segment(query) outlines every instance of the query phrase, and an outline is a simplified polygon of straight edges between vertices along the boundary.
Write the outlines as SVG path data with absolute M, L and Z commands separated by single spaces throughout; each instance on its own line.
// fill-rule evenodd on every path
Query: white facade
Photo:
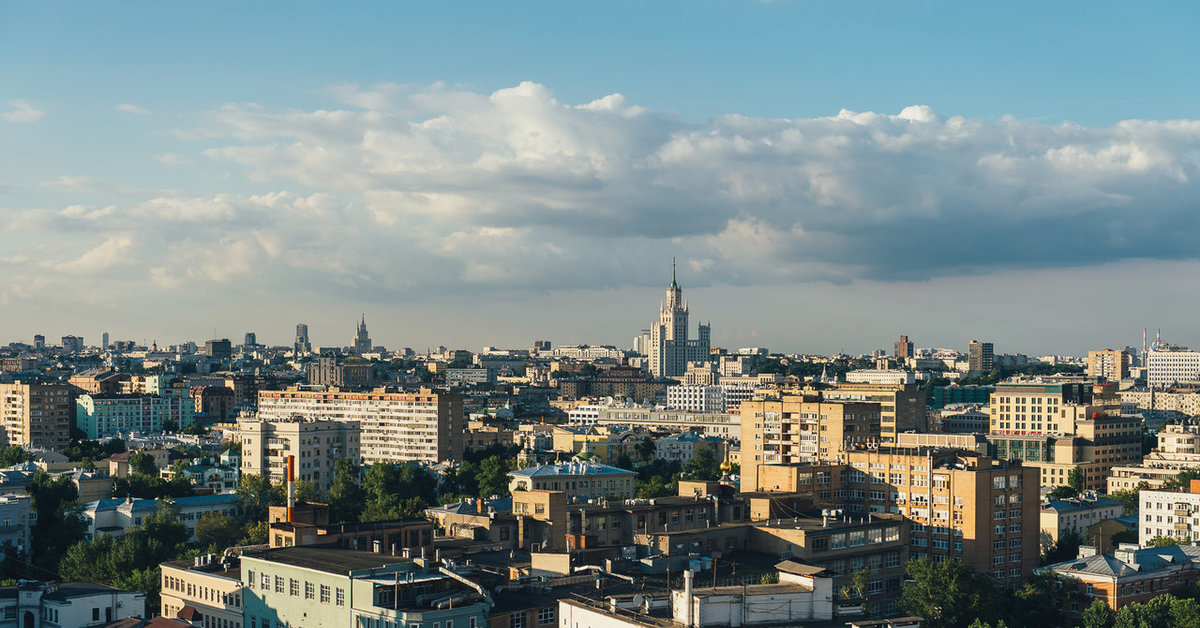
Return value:
M 568 413 L 572 425 L 614 425 L 643 428 L 654 430 L 659 429 L 671 431 L 696 430 L 708 435 L 735 441 L 740 439 L 741 425 L 741 415 L 737 413 L 705 413 L 663 409 L 645 406 L 607 405 L 579 406 Z
M 0 546 L 6 543 L 10 543 L 18 550 L 27 553 L 31 551 L 31 498 L 27 495 L 6 495 L 0 497 Z
M 289 454 L 295 456 L 295 473 L 298 480 L 312 482 L 324 496 L 333 480 L 335 461 L 347 457 L 356 468 L 361 463 L 360 442 L 360 424 L 347 421 L 311 420 L 272 421 L 244 419 L 238 421 L 238 438 L 242 444 L 241 473 L 264 476 L 275 482 L 286 482 L 286 459 Z
M 882 385 L 894 385 L 915 383 L 915 376 L 912 372 L 901 370 L 867 369 L 848 371 L 845 376 L 845 381 L 849 383 L 862 383 Z
M 1184 543 L 1200 542 L 1200 494 L 1187 492 L 1154 490 L 1142 490 L 1139 494 L 1139 545 L 1145 547 L 1153 537 L 1160 536 L 1178 538 Z
M 563 345 L 553 349 L 550 354 L 554 357 L 567 358 L 581 360 L 609 359 L 620 360 L 624 358 L 625 352 L 611 345 L 596 346 L 584 345 Z
M 708 413 L 726 411 L 725 390 L 721 385 L 681 385 L 667 387 L 667 405 L 669 409 Z
M 1191 382 L 1200 381 L 1200 351 L 1196 351 L 1176 348 L 1150 350 L 1147 355 L 1147 382 L 1150 387 L 1161 388 L 1181 382 Z

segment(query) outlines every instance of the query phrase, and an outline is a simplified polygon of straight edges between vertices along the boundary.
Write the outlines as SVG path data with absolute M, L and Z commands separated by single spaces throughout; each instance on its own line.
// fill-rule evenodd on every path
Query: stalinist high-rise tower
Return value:
M 361 321 L 358 326 L 353 340 L 352 349 L 353 353 L 358 354 L 368 353 L 374 348 L 368 334 L 365 322 L 365 314 L 363 314 Z
M 666 291 L 666 298 L 661 304 L 658 318 L 643 335 L 642 344 L 647 354 L 650 373 L 656 377 L 680 377 L 686 373 L 689 362 L 709 361 L 711 338 L 710 325 L 699 324 L 697 339 L 689 339 L 689 310 L 675 276 L 675 263 L 673 259 L 672 266 L 672 281 Z

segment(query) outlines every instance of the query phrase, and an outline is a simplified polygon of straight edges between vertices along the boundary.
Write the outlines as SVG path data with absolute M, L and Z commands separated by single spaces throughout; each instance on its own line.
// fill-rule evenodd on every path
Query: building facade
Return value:
M 190 560 L 171 561 L 160 564 L 161 574 L 161 616 L 169 618 L 178 618 L 212 628 L 243 628 L 242 583 L 240 577 L 240 561 L 235 557 L 226 557 L 209 554 Z
M 617 499 L 628 499 L 633 497 L 635 472 L 597 463 L 576 462 L 542 465 L 508 472 L 510 491 L 562 491 L 570 497 L 577 499 L 612 498 Z
M 989 372 L 994 369 L 994 348 L 993 343 L 971 340 L 968 346 L 968 371 L 972 373 L 980 373 Z
M 340 459 L 348 459 L 356 469 L 361 463 L 360 424 L 355 422 L 296 418 L 290 420 L 272 421 L 248 418 L 238 420 L 238 436 L 242 444 L 241 473 L 268 477 L 273 482 L 286 482 L 286 457 L 295 456 L 295 479 L 313 483 L 322 496 L 326 494 L 333 479 L 335 463 Z
M 658 318 L 643 336 L 643 344 L 646 348 L 648 369 L 654 377 L 681 377 L 687 372 L 689 362 L 710 361 L 711 331 L 709 324 L 699 324 L 696 339 L 689 338 L 689 312 L 687 304 L 683 299 L 682 290 L 674 279 L 674 266 L 672 282 L 666 291 L 666 298 L 661 304 Z
M 363 463 L 416 461 L 435 463 L 447 460 L 461 460 L 463 448 L 463 404 L 461 395 L 427 390 L 409 394 L 381 387 L 368 392 L 324 391 L 292 388 L 282 391 L 259 391 L 258 419 L 269 421 L 282 421 L 297 417 L 358 423 L 360 431 L 360 453 Z
M 761 465 L 785 465 L 844 460 L 845 453 L 856 446 L 878 445 L 880 436 L 880 409 L 878 403 L 834 402 L 814 401 L 805 396 L 785 395 L 777 399 L 767 399 L 744 402 L 741 406 L 741 463 L 743 492 L 758 490 L 756 468 Z
M 189 426 L 194 422 L 195 402 L 190 396 L 172 395 L 163 396 L 146 394 L 86 394 L 76 398 L 75 415 L 76 427 L 85 433 L 89 439 L 107 438 L 130 432 L 153 433 L 162 432 L 168 421 L 179 427 Z
M 1151 388 L 1164 388 L 1182 382 L 1195 382 L 1200 381 L 1200 351 L 1196 351 L 1174 346 L 1160 345 L 1157 345 L 1146 353 L 1147 383 Z
M 73 412 L 69 385 L 28 382 L 16 382 L 8 384 L 0 383 L 0 442 L 5 446 L 33 447 L 60 450 L 69 446 Z
M 1105 349 L 1088 351 L 1087 364 L 1087 376 L 1094 378 L 1103 378 L 1109 381 L 1119 381 L 1129 378 L 1130 354 L 1124 350 Z

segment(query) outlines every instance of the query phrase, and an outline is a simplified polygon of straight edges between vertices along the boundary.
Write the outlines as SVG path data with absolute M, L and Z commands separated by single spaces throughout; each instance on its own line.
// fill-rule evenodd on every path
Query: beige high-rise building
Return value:
M 1087 375 L 1094 378 L 1102 377 L 1109 381 L 1116 382 L 1129 377 L 1130 357 L 1129 353 L 1123 350 L 1106 349 L 1088 351 Z
M 0 442 L 5 446 L 35 447 L 61 450 L 69 446 L 74 407 L 71 397 L 71 386 L 64 384 L 35 383 L 18 382 L 0 385 Z
M 258 419 L 269 421 L 283 421 L 294 417 L 355 422 L 360 428 L 360 450 L 363 463 L 415 461 L 435 463 L 447 460 L 461 460 L 463 448 L 463 404 L 461 395 L 424 389 L 416 393 L 400 392 L 383 386 L 368 392 L 349 392 L 334 390 L 310 390 L 295 387 L 280 391 L 260 391 L 258 399 Z
M 1078 467 L 1084 472 L 1084 489 L 1105 490 L 1108 473 L 1113 466 L 1135 464 L 1141 460 L 1142 427 L 1140 419 L 1122 417 L 1120 402 L 1113 386 L 1032 381 L 999 383 L 990 398 L 990 436 L 997 456 L 1020 459 L 1028 466 L 1039 468 L 1043 486 L 1064 486 L 1072 469 Z
M 265 476 L 274 482 L 286 482 L 286 460 L 288 455 L 294 455 L 296 479 L 311 482 L 325 495 L 334 476 L 334 467 L 337 460 L 347 458 L 357 467 L 361 462 L 359 425 L 353 422 L 306 419 L 271 421 L 259 419 L 241 419 L 237 422 L 239 439 L 242 445 L 241 456 L 241 473 Z
M 819 391 L 821 398 L 826 401 L 845 402 L 866 402 L 880 404 L 880 443 L 885 446 L 894 444 L 898 433 L 909 431 L 924 432 L 927 428 L 927 394 L 919 385 L 906 383 L 884 384 L 842 382 L 836 384 L 831 388 Z
M 880 437 L 880 406 L 876 403 L 854 402 L 822 402 L 806 396 L 786 395 L 777 399 L 744 401 L 741 406 L 741 467 L 743 492 L 758 490 L 756 468 L 761 465 L 785 465 L 845 460 L 846 452 L 857 445 L 868 446 L 877 445 Z

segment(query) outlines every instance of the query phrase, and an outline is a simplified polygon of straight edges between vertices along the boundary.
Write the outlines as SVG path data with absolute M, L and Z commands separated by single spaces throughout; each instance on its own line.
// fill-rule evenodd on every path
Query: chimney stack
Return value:
M 286 460 L 287 486 L 287 502 L 286 519 L 288 523 L 294 523 L 295 495 L 295 455 L 287 455 Z

